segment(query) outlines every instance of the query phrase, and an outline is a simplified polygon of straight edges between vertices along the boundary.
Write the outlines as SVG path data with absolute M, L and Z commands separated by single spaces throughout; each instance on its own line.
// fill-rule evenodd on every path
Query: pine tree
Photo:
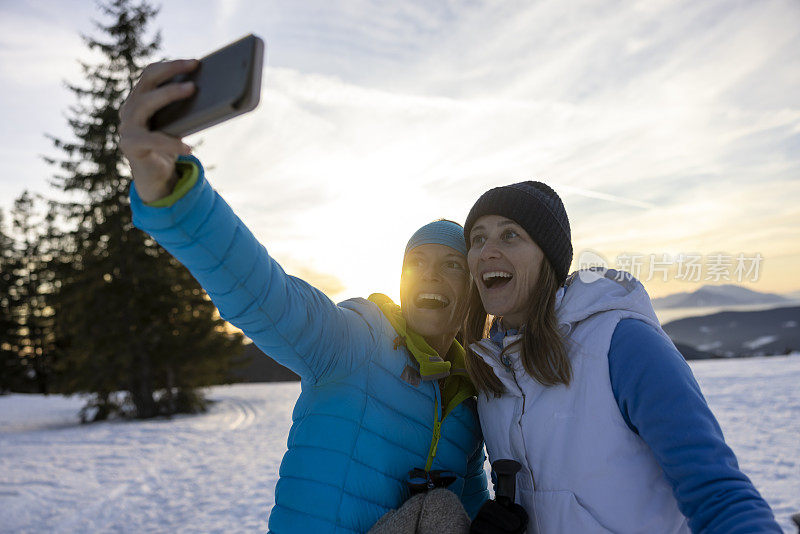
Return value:
M 41 220 L 37 210 L 36 202 L 42 200 L 40 196 L 34 197 L 26 190 L 15 202 L 12 210 L 13 232 L 20 243 L 15 255 L 15 274 L 16 278 L 12 313 L 18 326 L 18 354 L 29 378 L 33 380 L 36 392 L 46 394 L 52 391 L 54 378 L 53 365 L 55 360 L 53 322 L 53 310 L 49 305 L 50 296 L 54 293 L 53 274 L 48 265 L 50 251 L 43 230 L 44 224 L 50 230 L 49 216 Z
M 160 36 L 146 40 L 146 28 L 158 11 L 144 2 L 135 5 L 129 0 L 114 0 L 101 8 L 111 23 L 96 25 L 105 33 L 106 40 L 83 36 L 88 48 L 101 52 L 105 62 L 96 66 L 82 63 L 86 86 L 67 85 L 80 101 L 71 111 L 69 122 L 76 141 L 53 139 L 55 146 L 66 154 L 62 161 L 48 160 L 63 171 L 52 184 L 64 192 L 85 196 L 85 200 L 60 204 L 66 219 L 73 225 L 59 275 L 60 291 L 55 304 L 58 340 L 66 354 L 62 364 L 67 392 L 94 392 L 95 419 L 103 418 L 118 407 L 114 392 L 123 391 L 135 417 L 145 418 L 161 414 L 201 409 L 204 403 L 195 388 L 226 380 L 228 367 L 242 350 L 242 336 L 228 334 L 212 303 L 189 272 L 148 236 L 132 226 L 128 193 L 130 175 L 118 145 L 118 108 L 159 46 Z
M 20 326 L 17 321 L 14 311 L 17 306 L 19 257 L 18 251 L 14 248 L 14 241 L 5 228 L 4 212 L 0 211 L 0 394 L 23 389 L 25 367 L 20 357 Z

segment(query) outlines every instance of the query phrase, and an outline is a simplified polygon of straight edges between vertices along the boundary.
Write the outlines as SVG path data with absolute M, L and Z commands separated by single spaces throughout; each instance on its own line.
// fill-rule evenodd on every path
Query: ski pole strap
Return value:
M 446 488 L 452 484 L 458 477 L 454 472 L 443 470 L 428 471 L 420 468 L 415 468 L 409 471 L 407 482 L 411 496 L 421 493 L 425 493 L 436 488 Z

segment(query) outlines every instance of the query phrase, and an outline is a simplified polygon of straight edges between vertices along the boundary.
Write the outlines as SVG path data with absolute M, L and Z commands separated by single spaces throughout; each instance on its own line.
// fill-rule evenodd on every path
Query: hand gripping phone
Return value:
M 175 137 L 183 137 L 199 131 L 255 109 L 259 102 L 265 47 L 263 40 L 251 34 L 210 54 L 201 59 L 198 67 L 192 72 L 176 76 L 164 83 L 194 81 L 196 90 L 191 97 L 171 103 L 157 111 L 151 118 L 149 124 L 150 130 L 158 130 Z

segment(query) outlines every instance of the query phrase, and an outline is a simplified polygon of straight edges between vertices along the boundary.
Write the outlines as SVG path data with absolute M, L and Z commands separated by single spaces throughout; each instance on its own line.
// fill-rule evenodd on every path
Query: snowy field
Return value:
M 273 500 L 273 491 L 299 384 L 245 385 L 211 388 L 210 397 L 219 401 L 207 415 L 143 422 L 112 422 L 81 426 L 76 421 L 82 399 L 15 394 L 0 398 L 0 532 L 263 532 Z M 800 355 L 725 361 L 698 361 L 691 365 L 743 468 L 773 508 L 785 531 L 795 533 L 788 516 L 800 510 Z

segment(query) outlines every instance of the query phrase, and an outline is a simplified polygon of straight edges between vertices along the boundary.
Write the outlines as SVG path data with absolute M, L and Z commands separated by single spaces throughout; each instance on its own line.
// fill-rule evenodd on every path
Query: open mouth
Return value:
M 427 309 L 441 309 L 447 307 L 450 302 L 446 296 L 434 293 L 419 293 L 415 300 L 415 305 L 420 308 Z
M 513 277 L 511 273 L 500 271 L 490 271 L 492 272 L 487 272 L 482 275 L 482 281 L 487 289 L 498 289 L 503 287 L 509 283 Z

